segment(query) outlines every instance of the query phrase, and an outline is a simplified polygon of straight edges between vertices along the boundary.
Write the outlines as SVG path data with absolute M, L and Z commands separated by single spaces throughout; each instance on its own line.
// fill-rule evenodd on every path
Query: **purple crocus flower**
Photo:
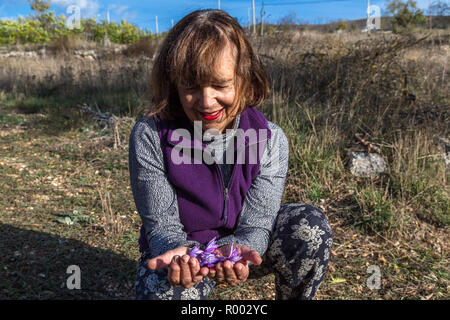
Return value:
M 189 250 L 189 256 L 197 258 L 199 262 L 201 267 L 205 266 L 210 267 L 214 267 L 220 262 L 227 260 L 231 261 L 233 265 L 238 261 L 242 259 L 242 257 L 239 253 L 237 248 L 234 248 L 234 244 L 231 244 L 230 251 L 228 257 L 222 256 L 219 250 L 216 241 L 215 237 L 210 240 L 206 246 L 205 250 L 201 250 L 199 246 L 195 246 Z
M 216 243 L 216 237 L 215 237 L 209 241 L 204 251 L 204 252 L 212 254 L 214 251 L 218 249 L 218 247 Z
M 210 267 L 214 267 L 219 261 L 218 257 L 215 254 L 203 252 L 200 257 L 200 265 L 201 267 L 205 266 Z
M 198 256 L 202 253 L 204 252 L 200 249 L 200 247 L 198 246 L 194 246 L 189 252 L 189 256 L 191 257 L 198 258 Z
M 233 243 L 232 245 L 231 243 L 230 252 L 227 258 L 230 261 L 234 264 L 238 261 L 242 259 L 242 257 L 239 253 L 237 248 L 234 248 L 233 250 Z

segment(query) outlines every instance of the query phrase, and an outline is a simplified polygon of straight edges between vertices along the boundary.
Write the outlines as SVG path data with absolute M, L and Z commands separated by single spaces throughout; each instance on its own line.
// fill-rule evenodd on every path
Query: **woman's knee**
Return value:
M 296 248 L 303 247 L 309 255 L 314 255 L 314 253 L 324 252 L 327 253 L 332 245 L 332 238 L 333 236 L 331 227 L 327 218 L 323 211 L 316 207 L 306 204 L 288 204 L 283 206 L 280 211 L 280 216 L 277 222 L 275 233 L 275 237 L 281 237 L 285 239 L 289 239 L 289 241 L 283 241 L 284 244 Z
M 330 248 L 332 244 L 332 231 L 327 218 L 321 209 L 305 204 L 287 204 L 281 208 L 268 252 L 268 256 L 272 264 L 272 268 L 287 285 L 302 291 L 308 288 L 299 289 L 300 284 L 306 284 L 305 279 L 309 279 L 308 286 L 310 290 L 317 288 L 321 281 L 327 268 L 330 256 Z
M 322 210 L 314 206 L 310 205 L 303 205 L 307 208 L 305 209 L 303 215 L 305 220 L 308 221 L 309 225 L 313 226 L 317 226 L 324 231 L 325 231 L 326 235 L 328 238 L 332 237 L 332 231 L 331 226 L 329 223 L 328 219 L 325 214 Z

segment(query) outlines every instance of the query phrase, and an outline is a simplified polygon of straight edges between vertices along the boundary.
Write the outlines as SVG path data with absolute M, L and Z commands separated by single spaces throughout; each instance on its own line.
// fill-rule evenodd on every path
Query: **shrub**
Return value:
M 127 44 L 132 43 L 151 34 L 124 20 L 119 24 L 115 22 L 107 23 L 105 20 L 99 23 L 94 19 L 81 19 L 79 28 L 68 29 L 66 25 L 66 17 L 63 15 L 56 17 L 54 11 L 48 11 L 40 14 L 39 18 L 31 16 L 24 18 L 20 18 L 16 21 L 8 20 L 0 20 L 0 45 L 33 43 L 38 44 L 47 43 L 53 41 L 65 41 L 66 37 L 76 38 L 81 37 L 85 38 L 86 40 L 100 42 L 107 36 L 113 43 Z
M 409 0 L 406 3 L 399 0 L 392 0 L 387 7 L 390 13 L 394 14 L 394 17 L 391 22 L 393 28 L 395 32 L 404 31 L 404 30 L 409 31 L 412 27 L 425 24 L 426 23 L 426 19 L 422 10 L 417 7 L 417 3 L 413 0 Z
M 347 23 L 343 22 L 345 21 L 341 21 L 337 24 L 336 29 L 336 31 L 340 30 L 344 31 L 348 29 L 348 27 Z
M 159 43 L 157 39 L 152 35 L 148 35 L 128 45 L 128 47 L 122 52 L 127 56 L 138 56 L 145 55 L 143 56 L 153 57 L 153 56 L 157 49 Z

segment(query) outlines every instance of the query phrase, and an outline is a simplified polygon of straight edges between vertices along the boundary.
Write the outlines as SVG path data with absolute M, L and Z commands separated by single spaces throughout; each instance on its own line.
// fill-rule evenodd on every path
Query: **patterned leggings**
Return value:
M 249 278 L 258 278 L 273 273 L 275 274 L 276 299 L 310 300 L 314 297 L 324 277 L 328 264 L 332 242 L 332 231 L 327 219 L 323 212 L 317 208 L 306 204 L 284 204 L 279 210 L 275 227 L 267 251 L 262 258 L 263 262 L 260 266 L 251 265 Z M 153 271 L 145 267 L 149 254 L 144 252 L 138 262 L 135 289 L 137 299 L 162 300 L 195 300 L 206 299 L 211 292 L 215 285 L 214 281 L 206 277 L 194 286 L 188 289 L 181 287 L 172 287 L 167 278 L 167 268 Z

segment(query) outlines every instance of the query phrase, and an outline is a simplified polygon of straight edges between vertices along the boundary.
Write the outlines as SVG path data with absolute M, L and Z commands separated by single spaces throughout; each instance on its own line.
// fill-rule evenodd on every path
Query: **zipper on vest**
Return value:
M 228 210 L 227 206 L 228 200 L 228 189 L 226 186 L 224 189 L 224 221 L 224 226 L 226 226 L 228 218 Z
M 221 183 L 223 190 L 223 213 L 222 211 L 224 222 L 223 226 L 227 226 L 226 225 L 228 218 L 228 210 L 227 206 L 228 198 L 228 189 L 224 182 L 223 178 L 222 177 L 222 170 L 221 170 L 219 165 L 214 160 L 214 163 L 219 173 L 219 179 L 221 182 Z
M 225 204 L 224 205 L 224 225 L 225 227 L 228 221 L 228 201 L 229 195 L 228 197 L 229 189 L 233 181 L 233 179 L 237 163 L 234 163 L 230 179 L 229 178 L 228 186 L 226 186 L 222 179 L 222 181 L 224 189 L 224 192 L 223 192 Z M 216 162 L 217 167 L 219 168 L 219 172 L 221 172 L 220 167 Z M 233 137 L 233 139 L 236 139 L 236 137 Z M 234 141 L 235 143 L 237 142 L 235 141 Z

